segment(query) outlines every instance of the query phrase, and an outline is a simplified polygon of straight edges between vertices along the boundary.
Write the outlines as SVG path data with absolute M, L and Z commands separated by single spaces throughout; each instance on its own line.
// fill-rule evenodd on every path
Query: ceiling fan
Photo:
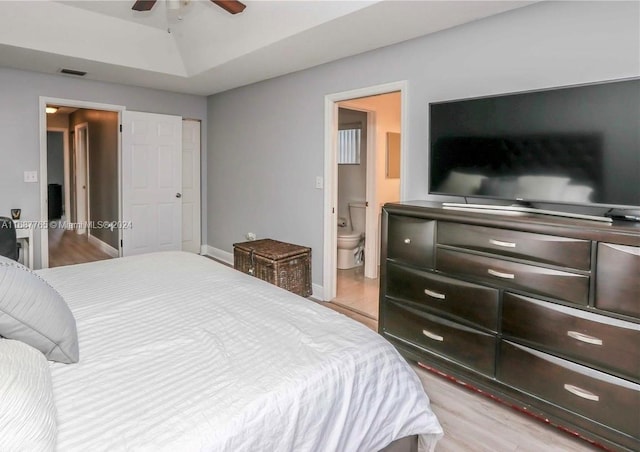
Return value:
M 247 6 L 239 1 L 233 0 L 211 0 L 211 2 L 224 9 L 228 12 L 232 14 L 237 14 L 242 12 Z M 148 11 L 152 9 L 155 4 L 157 0 L 136 0 L 132 8 L 133 10 L 138 11 Z

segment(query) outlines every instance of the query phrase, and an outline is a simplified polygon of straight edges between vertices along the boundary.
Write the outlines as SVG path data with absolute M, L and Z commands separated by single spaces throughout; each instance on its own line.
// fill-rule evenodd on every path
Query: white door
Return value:
M 200 121 L 194 120 L 183 120 L 182 125 L 182 250 L 199 254 L 201 249 L 201 217 L 200 194 L 200 171 L 201 141 L 200 137 L 201 129 L 201 125 Z
M 181 250 L 182 160 L 182 117 L 129 111 L 122 113 L 123 128 L 122 137 L 122 219 L 124 223 L 122 233 L 122 255 L 126 256 L 160 251 Z

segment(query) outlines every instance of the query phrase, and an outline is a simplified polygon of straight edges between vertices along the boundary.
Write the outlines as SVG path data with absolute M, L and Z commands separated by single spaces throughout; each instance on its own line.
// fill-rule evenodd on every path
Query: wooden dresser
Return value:
M 414 202 L 384 205 L 382 219 L 379 331 L 407 357 L 471 385 L 543 419 L 613 450 L 640 450 L 640 225 L 632 223 L 611 224 L 541 215 L 500 213 L 446 209 L 437 203 Z

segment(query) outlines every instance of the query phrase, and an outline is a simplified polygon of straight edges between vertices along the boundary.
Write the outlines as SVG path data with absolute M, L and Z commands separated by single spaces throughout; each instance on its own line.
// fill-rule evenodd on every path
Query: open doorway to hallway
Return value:
M 47 176 L 48 250 L 49 266 L 53 267 L 108 259 L 119 256 L 119 237 L 117 227 L 119 216 L 118 157 L 119 112 L 47 105 Z
M 400 174 L 402 115 L 400 90 L 387 93 L 338 101 L 337 164 L 337 228 L 336 295 L 331 302 L 375 320 L 378 318 L 380 223 L 381 206 L 388 202 L 400 201 Z M 355 144 L 357 151 L 347 149 Z

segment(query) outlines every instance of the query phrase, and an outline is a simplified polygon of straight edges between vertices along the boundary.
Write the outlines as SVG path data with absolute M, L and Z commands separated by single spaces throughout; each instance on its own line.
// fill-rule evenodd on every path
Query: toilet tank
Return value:
M 348 203 L 350 217 L 352 224 L 353 231 L 364 233 L 366 225 L 366 203 L 363 201 L 353 201 Z

